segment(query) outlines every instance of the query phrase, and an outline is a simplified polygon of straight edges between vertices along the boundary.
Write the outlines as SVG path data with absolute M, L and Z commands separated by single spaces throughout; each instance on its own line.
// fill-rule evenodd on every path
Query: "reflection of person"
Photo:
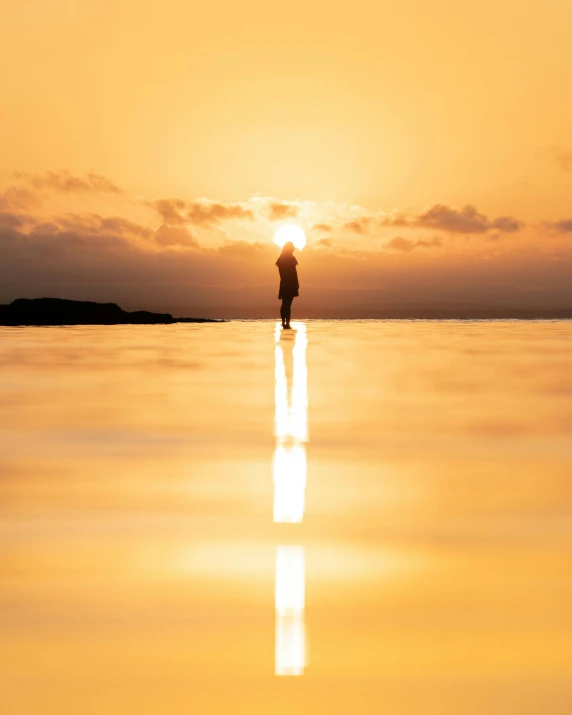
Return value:
M 295 247 L 292 242 L 286 242 L 283 247 L 280 256 L 276 262 L 280 276 L 280 286 L 278 298 L 282 303 L 280 311 L 283 328 L 290 328 L 290 322 L 291 306 L 294 298 L 298 296 L 299 285 L 296 266 L 299 263 L 293 254 Z

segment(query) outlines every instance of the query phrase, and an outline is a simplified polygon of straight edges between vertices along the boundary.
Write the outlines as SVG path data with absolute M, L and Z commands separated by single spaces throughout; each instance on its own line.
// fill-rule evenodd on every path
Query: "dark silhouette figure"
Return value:
M 282 327 L 289 329 L 290 325 L 291 308 L 293 299 L 299 295 L 299 285 L 296 266 L 299 263 L 293 254 L 295 247 L 292 242 L 286 242 L 283 247 L 280 256 L 276 262 L 280 276 L 280 287 L 278 297 L 282 302 L 280 311 L 282 322 Z

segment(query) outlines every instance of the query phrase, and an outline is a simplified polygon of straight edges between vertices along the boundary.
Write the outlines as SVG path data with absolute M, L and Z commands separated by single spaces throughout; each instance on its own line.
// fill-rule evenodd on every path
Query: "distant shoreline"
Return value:
M 126 311 L 114 303 L 103 303 L 52 298 L 25 299 L 20 298 L 7 305 L 0 305 L 0 326 L 62 326 L 85 325 L 164 325 L 184 323 L 222 323 L 230 320 L 243 321 L 277 320 L 279 315 L 270 312 L 265 306 L 251 306 L 226 312 L 225 317 L 174 317 L 171 313 L 155 312 L 143 310 Z M 391 320 L 453 321 L 490 320 L 572 320 L 572 308 L 494 308 L 478 306 L 461 306 L 453 308 L 441 306 L 425 307 L 415 306 L 374 308 L 351 311 L 332 310 L 329 314 L 327 310 L 300 306 L 300 311 L 295 311 L 294 320 L 324 320 L 328 321 Z M 206 311 L 212 314 L 223 310 L 209 306 Z
M 20 298 L 7 305 L 0 305 L 0 326 L 58 326 L 81 325 L 149 325 L 185 323 L 216 323 L 227 322 L 223 319 L 182 317 L 174 318 L 170 313 L 156 313 L 148 311 L 124 311 L 116 303 L 102 303 L 51 298 L 28 299 Z
M 316 320 L 489 320 L 502 319 L 519 320 L 542 319 L 572 319 L 572 306 L 556 306 L 453 304 L 397 304 L 388 302 L 384 304 L 372 305 L 323 305 L 305 297 L 294 300 L 292 313 L 293 319 Z M 279 303 L 270 299 L 254 303 L 245 303 L 230 305 L 205 304 L 200 307 L 201 313 L 212 318 L 223 318 L 229 320 L 266 320 L 279 319 Z M 153 306 L 155 310 L 166 310 L 173 314 L 186 315 L 191 311 L 183 305 L 167 305 L 163 306 Z M 133 309 L 141 307 L 134 305 Z

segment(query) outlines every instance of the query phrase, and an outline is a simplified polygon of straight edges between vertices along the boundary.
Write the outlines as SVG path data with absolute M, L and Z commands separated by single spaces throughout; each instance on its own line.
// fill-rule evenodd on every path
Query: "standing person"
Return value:
M 293 254 L 295 247 L 293 243 L 289 241 L 284 244 L 280 255 L 276 263 L 278 267 L 280 278 L 280 287 L 278 297 L 282 302 L 280 311 L 282 322 L 282 327 L 289 329 L 290 325 L 291 306 L 294 298 L 299 295 L 299 285 L 296 266 L 299 263 Z

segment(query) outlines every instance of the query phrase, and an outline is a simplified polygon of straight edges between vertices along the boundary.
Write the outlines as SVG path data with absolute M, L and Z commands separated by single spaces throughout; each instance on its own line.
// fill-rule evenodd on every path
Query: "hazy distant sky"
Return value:
M 213 301 L 275 302 L 276 281 L 272 235 L 281 220 L 297 221 L 308 232 L 309 246 L 300 257 L 302 290 L 300 302 L 456 302 L 561 305 L 572 304 L 572 44 L 572 4 L 567 0 L 481 0 L 477 2 L 409 0 L 341 3 L 214 0 L 207 3 L 32 0 L 4 8 L 0 59 L 4 68 L 0 99 L 0 303 L 21 296 L 53 295 L 112 300 L 142 307 L 209 305 Z

